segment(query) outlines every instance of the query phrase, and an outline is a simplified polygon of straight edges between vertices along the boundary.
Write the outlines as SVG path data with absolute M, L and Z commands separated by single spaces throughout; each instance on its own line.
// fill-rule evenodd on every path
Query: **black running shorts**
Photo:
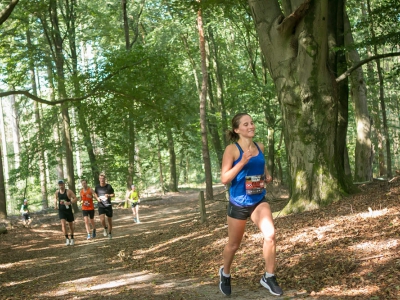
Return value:
M 243 220 L 247 220 L 251 215 L 255 209 L 258 205 L 264 202 L 267 202 L 267 199 L 264 197 L 261 201 L 254 205 L 246 207 L 243 207 L 237 206 L 229 202 L 228 209 L 227 213 L 229 217 L 236 219 Z
M 68 222 L 73 222 L 74 220 L 74 214 L 73 216 L 72 210 L 59 210 L 59 217 L 60 219 L 64 219 Z
M 113 211 L 112 206 L 107 206 L 109 207 L 101 207 L 97 208 L 99 209 L 99 215 L 105 214 L 107 217 L 112 218 L 113 216 Z
M 84 217 L 90 216 L 89 217 L 91 218 L 89 219 L 94 219 L 94 214 L 95 214 L 94 210 L 82 210 L 83 216 Z

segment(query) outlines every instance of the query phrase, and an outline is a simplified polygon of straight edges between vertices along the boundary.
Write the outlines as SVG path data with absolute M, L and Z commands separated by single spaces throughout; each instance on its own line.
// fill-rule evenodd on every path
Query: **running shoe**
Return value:
M 70 245 L 70 241 L 67 237 L 66 240 L 65 246 L 66 244 L 66 246 Z
M 136 217 L 133 217 L 133 221 L 136 223 L 137 222 Z
M 219 286 L 220 290 L 223 294 L 227 296 L 231 295 L 231 281 L 230 283 L 231 278 L 230 276 L 228 277 L 223 276 L 223 267 L 221 267 L 219 271 L 220 278 L 220 282 Z
M 276 296 L 281 296 L 283 293 L 283 291 L 278 284 L 278 283 L 275 276 L 269 277 L 265 277 L 265 274 L 264 274 L 260 281 L 261 285 L 268 289 L 270 293 Z
M 112 238 L 112 234 L 110 232 L 108 235 L 109 240 L 113 239 Z
M 94 239 L 96 236 L 96 229 L 93 229 L 92 236 Z
M 107 230 L 107 228 L 104 228 L 103 235 L 105 237 L 108 235 Z
M 74 239 L 70 239 L 70 245 L 74 245 Z
M 91 239 L 91 236 L 89 232 L 87 235 L 87 240 Z

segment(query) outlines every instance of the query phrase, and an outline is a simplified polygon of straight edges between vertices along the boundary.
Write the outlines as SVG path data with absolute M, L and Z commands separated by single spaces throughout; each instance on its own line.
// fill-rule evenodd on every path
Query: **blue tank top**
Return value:
M 253 156 L 241 170 L 233 180 L 232 179 L 230 190 L 230 202 L 236 206 L 245 207 L 255 205 L 263 199 L 266 193 L 264 188 L 265 168 L 265 159 L 263 154 L 258 145 L 254 142 L 259 152 L 257 156 Z M 243 151 L 237 142 L 235 143 L 239 150 L 240 154 L 237 160 L 234 161 L 233 166 L 234 166 L 242 159 Z

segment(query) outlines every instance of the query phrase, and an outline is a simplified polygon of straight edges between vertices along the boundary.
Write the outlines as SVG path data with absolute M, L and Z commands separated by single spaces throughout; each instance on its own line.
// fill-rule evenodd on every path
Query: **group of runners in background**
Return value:
M 103 230 L 103 236 L 112 239 L 112 226 L 113 210 L 111 200 L 115 195 L 113 187 L 108 183 L 106 183 L 106 176 L 103 174 L 99 174 L 99 184 L 93 189 L 89 187 L 86 180 L 81 180 L 82 188 L 80 191 L 80 197 L 82 205 L 82 211 L 88 240 L 96 237 L 96 228 L 94 218 L 95 212 L 94 199 L 97 200 L 99 217 Z M 74 214 L 72 208 L 72 204 L 77 202 L 77 198 L 71 190 L 65 188 L 65 182 L 59 179 L 58 184 L 59 188 L 55 195 L 55 207 L 59 212 L 59 216 L 61 223 L 62 231 L 65 236 L 67 246 L 75 244 L 74 237 Z M 133 184 L 129 196 L 132 203 L 132 209 L 135 222 L 140 222 L 138 212 L 140 200 L 139 195 Z M 67 223 L 68 224 L 70 235 L 68 232 Z

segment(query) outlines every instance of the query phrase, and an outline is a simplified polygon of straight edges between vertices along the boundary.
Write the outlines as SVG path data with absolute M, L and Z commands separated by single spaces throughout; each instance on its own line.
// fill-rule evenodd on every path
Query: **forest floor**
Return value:
M 12 225 L 7 234 L 0 234 L 0 299 L 218 299 L 224 299 L 218 288 L 218 271 L 222 261 L 221 252 L 227 240 L 226 205 L 222 187 L 215 187 L 215 200 L 206 201 L 207 222 L 201 225 L 198 204 L 199 190 L 192 189 L 164 195 L 161 200 L 142 201 L 140 213 L 142 224 L 133 223 L 131 209 L 115 208 L 114 213 L 113 240 L 103 237 L 100 227 L 96 239 L 87 240 L 83 219 L 79 211 L 76 215 L 75 246 L 66 246 L 56 211 L 35 214 L 31 228 L 24 228 L 18 216 L 10 217 Z M 400 177 L 388 182 L 376 182 L 360 186 L 361 192 L 320 209 L 287 216 L 275 215 L 277 235 L 277 278 L 285 294 L 281 297 L 272 296 L 258 283 L 263 272 L 262 245 L 262 236 L 254 225 L 249 221 L 241 247 L 235 257 L 232 270 L 232 299 L 400 299 Z M 288 201 L 287 191 L 277 186 L 268 185 L 269 197 L 274 212 L 278 212 Z

